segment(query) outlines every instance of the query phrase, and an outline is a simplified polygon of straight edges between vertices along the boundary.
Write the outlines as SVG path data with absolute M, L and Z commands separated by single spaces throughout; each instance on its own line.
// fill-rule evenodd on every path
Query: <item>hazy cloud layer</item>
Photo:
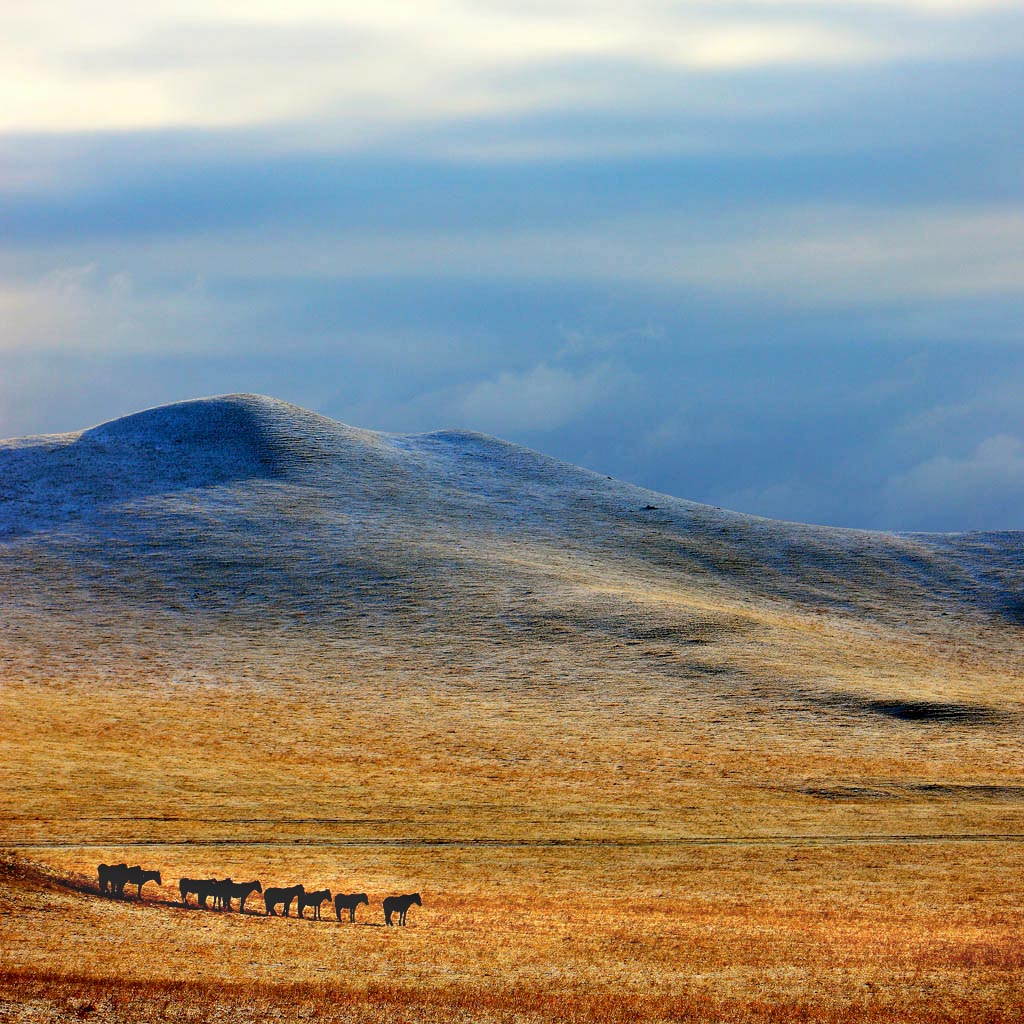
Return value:
M 0 435 L 74 428 L 158 402 L 234 390 L 267 391 L 371 428 L 409 430 L 462 426 L 499 434 L 593 468 L 687 497 L 784 518 L 899 529 L 1024 528 L 1019 384 L 1024 387 L 1024 193 L 1024 10 L 996 0 L 645 2 L 478 3 L 341 5 L 318 1 L 200 3 L 83 6 L 64 0 L 5 11 L 0 65 Z
M 945 61 L 1022 52 L 1020 11 L 1012 3 L 934 2 L 740 2 L 535 4 L 459 2 L 412 4 L 399 0 L 371 4 L 223 2 L 214 9 L 191 0 L 140 5 L 114 0 L 88 7 L 69 0 L 44 0 L 6 12 L 0 62 L 7 72 L 1 127 L 13 130 L 81 130 L 281 123 L 329 117 L 396 124 L 463 115 L 630 103 L 633 82 L 550 80 L 550 67 L 578 60 L 616 61 L 680 73 L 720 74 L 756 68 L 818 67 L 876 64 L 925 57 Z

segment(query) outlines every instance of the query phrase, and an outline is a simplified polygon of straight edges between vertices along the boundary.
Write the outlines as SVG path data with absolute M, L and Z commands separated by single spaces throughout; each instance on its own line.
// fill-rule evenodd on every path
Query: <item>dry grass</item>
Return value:
M 495 672 L 439 673 L 410 649 L 398 667 L 378 652 L 354 651 L 349 664 L 317 678 L 313 651 L 239 654 L 239 677 L 214 683 L 160 676 L 160 664 L 90 679 L 11 677 L 0 693 L 4 721 L 0 844 L 29 844 L 0 880 L 0 1020 L 191 1020 L 328 1019 L 364 1021 L 1015 1021 L 1024 1013 L 1020 916 L 1024 844 L 954 838 L 1022 832 L 1017 733 L 1006 727 L 888 721 L 780 705 L 771 686 L 758 693 L 737 674 L 710 687 L 667 691 L 663 678 L 599 664 L 599 655 L 576 647 L 573 656 L 594 658 L 578 687 L 518 687 Z M 177 877 L 225 876 L 371 893 L 357 926 L 185 911 L 175 905 Z M 100 860 L 161 867 L 166 885 L 140 905 L 102 900 L 90 890 Z M 381 928 L 383 895 L 419 889 L 425 899 L 405 930 Z M 244 675 L 265 657 L 259 688 Z M 949 839 L 865 841 L 870 836 L 909 836 Z M 563 672 L 568 651 L 546 653 Z
M 239 878 L 257 862 L 265 879 L 363 880 L 376 896 L 414 877 L 423 890 L 425 907 L 412 909 L 406 930 L 382 928 L 378 904 L 355 925 L 181 910 L 168 886 L 141 905 L 121 905 L 50 881 L 85 883 L 69 870 L 81 854 L 49 855 L 44 867 L 5 873 L 2 893 L 6 949 L 3 993 L 27 1019 L 58 1019 L 70 1009 L 94 1007 L 98 1020 L 246 1020 L 278 1017 L 365 1020 L 880 1021 L 1015 1020 L 1024 1009 L 1019 978 L 1024 956 L 1012 887 L 1023 865 L 1018 846 L 968 848 L 953 865 L 946 847 L 871 846 L 852 849 L 661 849 L 640 855 L 623 849 L 557 850 L 302 851 L 160 850 L 167 875 L 215 863 Z

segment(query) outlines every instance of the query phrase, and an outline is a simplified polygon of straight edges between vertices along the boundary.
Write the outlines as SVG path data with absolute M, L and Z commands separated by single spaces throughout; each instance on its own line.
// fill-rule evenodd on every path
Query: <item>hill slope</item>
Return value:
M 901 801 L 935 797 L 925 786 L 1012 787 L 1006 744 L 1019 737 L 1024 709 L 1020 611 L 1024 538 L 1021 534 L 893 535 L 774 522 L 659 495 L 485 436 L 458 431 L 396 436 L 352 428 L 274 399 L 239 394 L 150 410 L 73 434 L 0 443 L 0 645 L 6 682 L 21 686 L 17 715 L 51 715 L 54 686 L 70 687 L 81 730 L 30 755 L 13 739 L 10 756 L 26 763 L 27 788 L 8 797 L 14 805 L 50 800 L 54 760 L 104 775 L 103 750 L 84 744 L 99 706 L 144 708 L 164 746 L 128 753 L 117 728 L 105 750 L 121 772 L 183 779 L 206 757 L 211 786 L 226 763 L 174 730 L 174 701 L 256 730 L 254 707 L 279 723 L 304 714 L 334 716 L 335 778 L 348 778 L 367 814 L 379 795 L 460 808 L 473 787 L 502 785 L 502 828 L 556 806 L 563 819 L 614 822 L 614 830 L 761 829 L 765 794 L 881 792 Z M 342 742 L 365 743 L 353 706 L 375 716 L 376 739 L 418 736 L 429 758 L 382 775 L 345 758 Z M 116 817 L 141 796 L 91 784 L 90 800 Z M 634 781 L 590 789 L 593 764 L 634 765 Z M 258 746 L 223 754 L 233 771 L 260 776 Z M 776 795 L 790 823 L 826 812 Z M 645 826 L 633 812 L 638 804 L 662 807 Z M 281 780 L 267 777 L 265 798 L 276 802 Z M 534 765 L 510 783 L 509 764 Z M 302 730 L 282 748 L 296 756 Z M 848 820 L 832 809 L 829 828 Z M 211 710 L 205 692 L 222 694 Z
M 139 413 L 74 434 L 6 441 L 0 444 L 0 591 L 7 607 L 72 619 L 79 628 L 118 609 L 129 619 L 166 619 L 164 629 L 204 633 L 301 629 L 328 642 L 401 636 L 404 643 L 480 645 L 541 641 L 663 642 L 682 650 L 764 630 L 767 618 L 829 614 L 858 628 L 896 627 L 938 640 L 946 636 L 970 643 L 980 634 L 1019 638 L 1024 589 L 1024 533 L 900 536 L 816 527 L 754 518 L 646 491 L 486 436 L 459 431 L 395 436 L 352 428 L 280 401 L 251 394 L 180 403 Z
M 482 561 L 503 561 L 501 540 L 562 550 L 676 584 L 699 583 L 761 598 L 782 597 L 888 614 L 872 591 L 880 585 L 896 588 L 902 604 L 887 612 L 899 619 L 942 611 L 1018 614 L 1024 598 L 1024 533 L 901 536 L 769 521 L 655 494 L 483 435 L 450 431 L 418 435 L 388 435 L 352 428 L 280 401 L 242 395 L 180 403 L 129 416 L 79 433 L 0 442 L 0 537 L 17 556 L 22 538 L 54 552 L 111 539 L 145 560 L 189 520 L 210 528 L 194 540 L 215 545 L 223 562 L 247 564 L 249 543 L 271 556 L 299 553 L 339 572 L 318 578 L 325 607 L 352 585 L 374 581 L 373 569 L 345 564 L 351 553 L 386 542 L 397 558 L 431 549 L 471 575 Z M 156 562 L 169 582 L 183 566 L 194 581 L 201 549 L 178 548 L 175 562 Z M 214 574 L 207 580 L 232 599 L 233 577 Z M 275 563 L 266 579 L 288 597 Z
M 270 398 L 231 396 L 158 408 L 74 434 L 0 442 L 0 842 L 42 865 L 0 857 L 0 1000 L 32 1020 L 264 1019 L 455 1020 L 793 1020 L 903 1022 L 1021 1018 L 1020 881 L 1024 864 L 1022 535 L 897 536 L 766 521 L 655 494 L 478 434 L 385 435 L 354 429 Z M 175 880 L 224 876 L 370 893 L 377 928 L 182 908 Z M 94 891 L 97 861 L 139 863 L 164 870 L 142 904 L 101 899 Z M 382 927 L 381 896 L 421 890 L 409 929 Z

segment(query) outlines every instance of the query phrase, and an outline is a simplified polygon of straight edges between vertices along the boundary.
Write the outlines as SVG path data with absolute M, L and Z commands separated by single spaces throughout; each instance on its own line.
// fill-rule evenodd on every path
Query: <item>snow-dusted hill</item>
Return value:
M 651 492 L 483 435 L 452 431 L 410 435 L 384 434 L 353 428 L 274 399 L 234 394 L 152 409 L 76 433 L 0 442 L 0 596 L 6 615 L 0 634 L 23 652 L 34 643 L 95 658 L 128 642 L 184 651 L 201 636 L 258 646 L 265 637 L 346 658 L 355 650 L 420 651 L 441 664 L 470 664 L 500 673 L 544 651 L 568 673 L 621 669 L 648 678 L 790 680 L 790 691 L 804 693 L 808 674 L 820 670 L 834 692 L 876 687 L 879 665 L 909 644 L 939 645 L 951 667 L 929 693 L 957 693 L 956 659 L 982 636 L 985 656 L 1017 660 L 1024 602 L 1024 534 L 898 535 L 818 527 L 759 519 Z M 861 638 L 875 645 L 872 665 L 847 676 Z M 843 636 L 828 640 L 822 616 Z
M 216 604 L 255 596 L 300 602 L 310 614 L 351 600 L 354 589 L 402 590 L 403 578 L 430 602 L 430 579 L 447 591 L 496 561 L 514 576 L 517 547 L 533 548 L 521 571 L 543 571 L 545 552 L 558 563 L 575 562 L 577 574 L 630 571 L 641 580 L 687 581 L 751 594 L 887 613 L 874 588 L 900 599 L 892 614 L 903 617 L 919 608 L 979 611 L 1016 618 L 1024 601 L 1024 534 L 897 535 L 808 526 L 755 518 L 646 491 L 484 435 L 452 431 L 411 435 L 384 434 L 353 428 L 283 402 L 255 395 L 231 395 L 154 408 L 77 433 L 0 441 L 0 557 L 9 576 L 23 554 L 43 552 L 71 560 L 85 577 L 105 586 L 104 573 L 117 574 L 129 596 L 132 582 L 124 560 L 128 554 L 142 578 L 157 578 L 183 601 L 202 610 L 202 594 L 216 592 Z

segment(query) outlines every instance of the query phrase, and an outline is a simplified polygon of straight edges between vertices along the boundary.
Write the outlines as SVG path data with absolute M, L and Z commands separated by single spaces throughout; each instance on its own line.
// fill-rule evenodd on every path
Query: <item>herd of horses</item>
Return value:
M 288 887 L 272 887 L 264 890 L 259 880 L 241 883 L 231 880 L 181 878 L 179 884 L 182 906 L 189 907 L 188 895 L 194 895 L 199 908 L 232 911 L 232 900 L 238 899 L 240 913 L 245 913 L 246 900 L 254 893 L 262 893 L 266 916 L 277 916 L 277 907 L 288 917 L 292 904 L 296 904 L 298 917 L 304 918 L 305 909 L 313 909 L 313 919 L 320 920 L 323 902 L 331 902 L 332 894 L 328 889 L 309 891 L 301 884 Z M 137 885 L 137 895 L 141 900 L 143 885 L 152 880 L 162 886 L 161 873 L 122 863 L 115 865 L 98 864 L 99 890 L 101 894 L 124 898 L 124 888 L 129 885 Z M 398 925 L 405 926 L 408 909 L 413 905 L 422 906 L 420 893 L 386 897 L 382 904 L 386 925 L 391 926 L 396 915 Z M 342 922 L 342 911 L 348 910 L 350 923 L 356 923 L 355 909 L 362 904 L 369 906 L 367 893 L 337 894 L 332 899 L 338 922 Z

